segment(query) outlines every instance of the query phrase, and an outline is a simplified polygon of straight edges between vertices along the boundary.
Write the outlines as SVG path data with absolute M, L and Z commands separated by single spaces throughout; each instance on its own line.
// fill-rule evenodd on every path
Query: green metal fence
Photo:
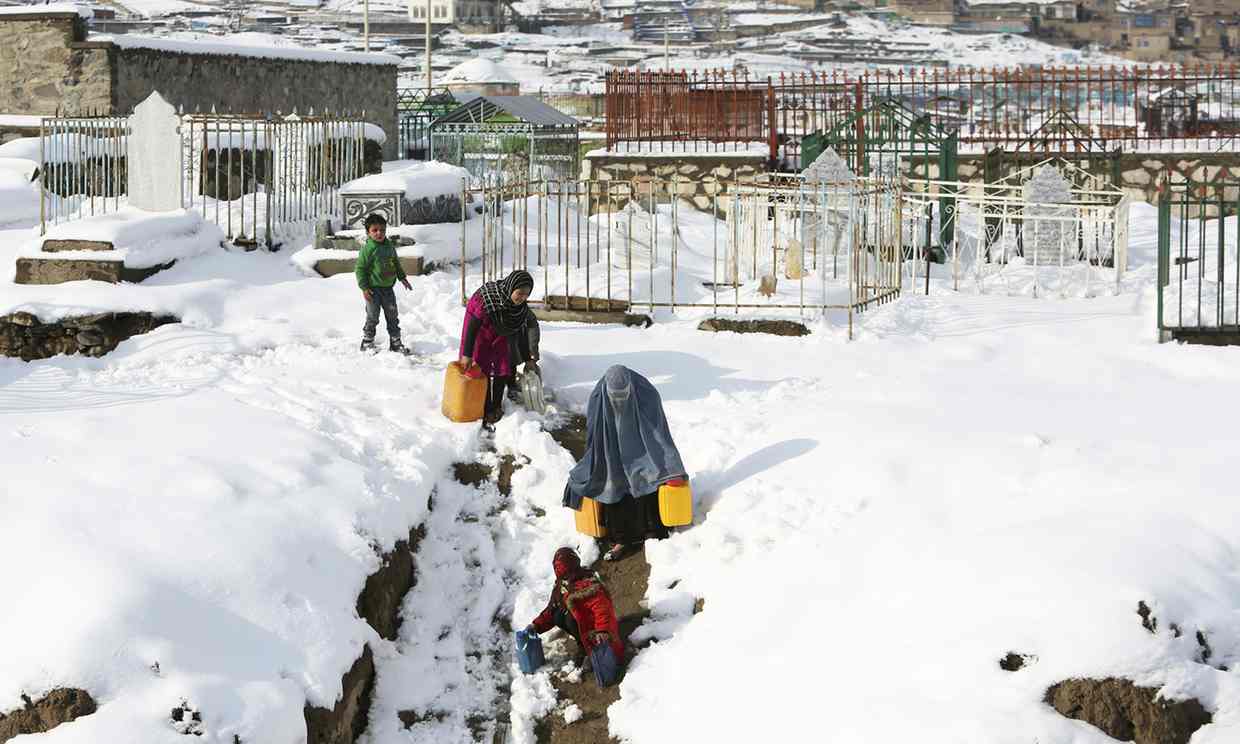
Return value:
M 1240 342 L 1240 231 L 1237 223 L 1240 212 L 1240 182 L 1171 183 L 1164 179 L 1158 197 L 1158 260 L 1157 321 L 1160 341 L 1175 340 L 1215 344 Z

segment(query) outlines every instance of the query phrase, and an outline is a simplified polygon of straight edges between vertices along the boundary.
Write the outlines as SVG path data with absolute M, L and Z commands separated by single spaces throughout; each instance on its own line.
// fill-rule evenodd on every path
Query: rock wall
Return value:
M 0 15 L 0 113 L 35 115 L 102 113 L 128 114 L 155 89 L 168 101 L 189 110 L 230 110 L 238 112 L 324 112 L 365 114 L 367 120 L 381 127 L 387 135 L 382 157 L 392 160 L 396 153 L 396 66 L 169 52 L 137 48 L 120 48 L 108 41 L 87 41 L 85 24 L 75 13 Z
M 1158 185 L 1164 173 L 1169 173 L 1173 182 L 1194 181 L 1198 182 L 1229 181 L 1240 181 L 1240 156 L 1230 152 L 1214 153 L 1127 153 L 1122 156 L 1120 166 L 1123 187 L 1132 198 L 1152 203 L 1156 201 Z M 958 178 L 963 181 L 981 182 L 984 178 L 983 155 L 961 155 L 958 161 Z M 923 173 L 924 166 L 921 158 L 910 158 L 905 161 L 908 167 Z M 930 178 L 939 178 L 937 163 L 932 159 L 929 165 Z M 1234 201 L 1238 196 L 1236 187 L 1229 187 L 1225 198 Z
M 618 210 L 627 203 L 629 194 L 637 196 L 644 203 L 653 194 L 656 201 L 665 202 L 675 195 L 687 200 L 702 210 L 711 210 L 714 196 L 719 195 L 719 209 L 726 209 L 725 201 L 722 197 L 736 183 L 753 177 L 765 171 L 767 159 L 763 156 L 730 156 L 718 154 L 670 153 L 661 157 L 640 157 L 617 155 L 588 155 L 583 161 L 583 178 L 601 181 L 627 181 L 635 184 L 633 191 L 613 189 L 592 201 L 592 211 Z
M 78 718 L 95 713 L 97 708 L 96 702 L 86 690 L 72 688 L 55 688 L 37 702 L 22 694 L 23 707 L 6 713 L 0 713 L 0 743 L 28 734 L 45 733 L 64 723 L 72 722 Z
M 118 111 L 128 112 L 156 89 L 171 104 L 190 110 L 230 110 L 240 112 L 263 112 L 277 110 L 285 113 L 300 112 L 365 113 L 366 119 L 382 128 L 388 137 L 382 152 L 388 160 L 396 156 L 396 66 L 244 57 L 208 54 L 176 53 L 139 48 L 115 49 L 116 65 L 115 107 Z
M 80 114 L 89 110 L 110 111 L 113 104 L 112 45 L 84 42 L 86 31 L 84 22 L 74 13 L 0 15 L 0 113 L 33 115 Z
M 179 321 L 172 316 L 157 316 L 143 312 L 106 313 L 81 316 L 45 323 L 30 313 L 17 312 L 0 317 L 0 356 L 17 357 L 25 361 L 49 358 L 56 355 L 80 353 L 87 356 L 100 357 L 114 349 L 123 340 L 149 331 L 161 325 Z

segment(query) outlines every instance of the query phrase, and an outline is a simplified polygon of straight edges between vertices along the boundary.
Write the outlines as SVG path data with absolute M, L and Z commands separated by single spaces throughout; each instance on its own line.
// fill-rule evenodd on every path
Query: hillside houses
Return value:
M 875 12 L 884 10 L 919 25 L 947 27 L 963 33 L 1001 33 L 1033 35 L 1062 45 L 1080 47 L 1090 46 L 1138 61 L 1176 63 L 1240 59 L 1240 0 L 876 0 L 866 3 Z

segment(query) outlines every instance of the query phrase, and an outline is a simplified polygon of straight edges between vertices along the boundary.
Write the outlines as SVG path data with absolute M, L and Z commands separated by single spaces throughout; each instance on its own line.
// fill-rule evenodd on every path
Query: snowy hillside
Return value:
M 0 316 L 20 310 L 43 318 L 124 308 L 174 313 L 183 320 L 127 341 L 105 358 L 62 357 L 31 363 L 0 357 L 1 502 L 0 587 L 9 601 L 0 633 L 0 717 L 60 687 L 87 691 L 99 708 L 30 742 L 184 742 L 296 744 L 306 739 L 306 706 L 331 709 L 343 692 L 341 678 L 368 647 L 378 673 L 361 742 L 376 744 L 486 741 L 506 723 L 512 742 L 534 743 L 542 719 L 583 726 L 556 687 L 569 644 L 550 639 L 551 667 L 526 678 L 512 664 L 510 628 L 525 626 L 546 601 L 553 549 L 573 544 L 588 561 L 599 554 L 559 503 L 572 456 L 551 437 L 610 364 L 626 364 L 657 383 L 696 490 L 695 524 L 646 550 L 645 618 L 631 640 L 641 649 L 606 714 L 611 733 L 626 743 L 823 740 L 842 743 L 1105 744 L 1114 740 L 1042 702 L 1048 688 L 1069 678 L 1123 678 L 1173 700 L 1196 699 L 1213 718 L 1190 743 L 1227 744 L 1240 740 L 1240 514 L 1234 505 L 1234 426 L 1240 370 L 1235 349 L 1154 343 L 1154 211 L 1134 206 L 1130 267 L 1119 295 L 1067 300 L 952 291 L 946 270 L 935 276 L 929 297 L 913 293 L 860 317 L 851 343 L 839 314 L 811 322 L 813 334 L 800 339 L 698 332 L 702 311 L 659 312 L 651 329 L 544 323 L 544 369 L 556 403 L 546 418 L 512 407 L 491 441 L 439 414 L 443 366 L 458 353 L 461 277 L 455 269 L 418 278 L 398 295 L 405 341 L 416 355 L 358 355 L 362 305 L 352 277 L 310 278 L 288 256 L 213 249 L 137 285 L 10 285 L 15 250 L 36 235 L 29 221 L 0 228 Z M 413 531 L 416 583 L 404 600 L 400 630 L 385 637 L 359 615 L 363 585 Z M 516 472 L 474 486 L 453 463 L 501 467 L 505 455 Z M 418 241 L 455 250 L 455 227 L 420 230 Z M 685 261 L 710 248 L 688 230 Z M 1024 664 L 1017 672 L 999 666 L 1010 653 Z M 481 281 L 472 264 L 464 286 Z

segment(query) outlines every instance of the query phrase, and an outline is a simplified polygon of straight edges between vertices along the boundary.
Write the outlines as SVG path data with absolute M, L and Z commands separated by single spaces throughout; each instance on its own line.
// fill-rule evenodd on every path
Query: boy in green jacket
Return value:
M 381 308 L 385 317 L 391 351 L 407 354 L 411 353 L 401 341 L 397 304 L 393 287 L 397 280 L 408 290 L 411 286 L 400 263 L 394 244 L 386 239 L 386 221 L 381 215 L 372 213 L 366 217 L 364 224 L 368 238 L 356 261 L 355 274 L 366 303 L 366 319 L 363 329 L 362 351 L 375 351 L 374 340 Z

